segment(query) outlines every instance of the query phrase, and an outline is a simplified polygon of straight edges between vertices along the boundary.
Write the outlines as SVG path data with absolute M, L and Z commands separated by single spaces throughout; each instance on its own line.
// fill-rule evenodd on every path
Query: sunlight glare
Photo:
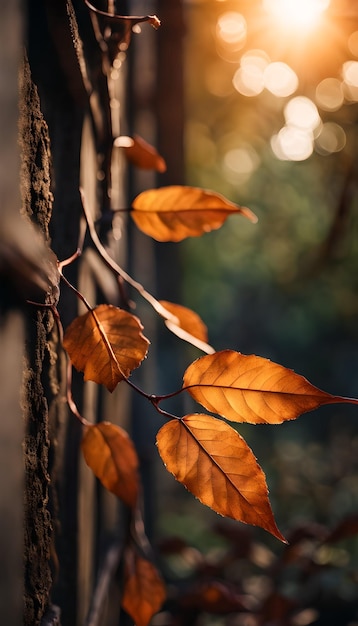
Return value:
M 263 7 L 275 20 L 283 26 L 298 30 L 308 29 L 314 27 L 322 14 L 329 6 L 330 0 L 263 0 Z

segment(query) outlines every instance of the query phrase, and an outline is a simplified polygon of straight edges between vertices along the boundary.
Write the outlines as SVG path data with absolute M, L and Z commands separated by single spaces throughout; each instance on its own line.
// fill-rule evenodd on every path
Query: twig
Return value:
M 80 422 L 84 426 L 91 426 L 90 422 L 83 417 L 80 413 L 74 400 L 72 394 L 72 365 L 69 359 L 68 361 L 67 368 L 67 377 L 66 384 L 67 382 L 66 388 L 67 402 L 71 411 Z
M 178 318 L 172 314 L 136 280 L 135 280 L 111 258 L 101 242 L 97 234 L 94 223 L 87 206 L 83 190 L 80 191 L 84 213 L 91 238 L 96 248 L 103 259 L 112 270 L 123 279 L 141 295 L 163 319 L 176 326 L 175 333 L 181 338 L 206 353 L 211 354 L 215 351 L 213 347 L 203 341 L 199 340 L 188 332 L 180 328 L 178 324 Z
M 86 622 L 85 621 L 85 626 L 101 626 L 103 618 L 103 612 L 108 596 L 110 585 L 115 575 L 121 560 L 123 552 L 123 548 L 122 544 L 115 544 L 109 548 L 104 561 L 93 595 L 92 602 Z
M 135 24 L 142 22 L 148 22 L 154 27 L 152 28 L 158 29 L 160 25 L 160 21 L 157 16 L 153 15 L 140 16 L 120 15 L 107 12 L 98 9 L 94 6 L 87 0 L 84 1 L 87 7 L 96 14 L 109 19 L 112 21 L 122 22 L 125 21 L 132 22 Z

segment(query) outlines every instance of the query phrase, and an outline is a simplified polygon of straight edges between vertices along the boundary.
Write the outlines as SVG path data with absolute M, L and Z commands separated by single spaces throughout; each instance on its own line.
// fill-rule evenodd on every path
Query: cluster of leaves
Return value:
M 348 402 L 357 404 L 358 400 L 331 395 L 311 385 L 305 378 L 275 363 L 255 355 L 247 356 L 231 350 L 216 351 L 209 345 L 206 326 L 196 313 L 178 304 L 157 300 L 111 258 L 99 238 L 83 193 L 82 202 L 88 230 L 95 248 L 114 273 L 147 300 L 169 329 L 205 353 L 185 370 L 181 388 L 165 396 L 146 393 L 131 381 L 130 374 L 143 362 L 149 347 L 149 340 L 144 336 L 141 321 L 131 313 L 129 300 L 125 309 L 108 304 L 92 307 L 85 298 L 64 276 L 63 269 L 81 253 L 80 248 L 74 256 L 58 264 L 61 279 L 74 290 L 87 308 L 87 313 L 74 319 L 64 334 L 63 345 L 73 366 L 84 374 L 84 379 L 105 386 L 110 393 L 120 384 L 126 383 L 149 402 L 167 420 L 157 434 L 158 451 L 168 471 L 203 503 L 221 515 L 263 528 L 282 541 L 286 542 L 275 522 L 268 497 L 265 475 L 248 445 L 228 422 L 258 424 L 279 424 L 326 404 Z M 73 400 L 69 385 L 68 398 L 70 408 L 83 425 L 82 451 L 87 464 L 106 489 L 113 493 L 128 507 L 130 514 L 130 531 L 124 555 L 124 579 L 122 605 L 138 626 L 146 626 L 154 613 L 160 609 L 165 597 L 165 589 L 160 575 L 152 563 L 150 551 L 143 529 L 139 507 L 140 486 L 137 454 L 132 441 L 122 428 L 109 422 L 89 423 L 79 412 Z M 176 242 L 217 229 L 231 216 L 242 215 L 255 223 L 256 217 L 249 209 L 236 205 L 215 192 L 186 186 L 172 186 L 144 191 L 132 201 L 130 214 L 137 227 L 147 235 L 161 242 Z M 165 163 L 160 155 L 140 138 L 119 137 L 115 143 L 136 166 L 164 171 Z M 192 413 L 178 418 L 161 409 L 161 401 L 185 392 L 207 411 L 216 414 Z M 155 16 L 131 17 L 111 16 L 94 8 L 85 0 L 97 20 L 114 17 L 131 30 L 133 23 L 148 21 L 157 28 L 159 23 Z
M 131 382 L 130 375 L 141 364 L 147 353 L 149 345 L 140 320 L 128 311 L 106 303 L 92 308 L 81 294 L 73 287 L 88 309 L 87 313 L 74 319 L 64 334 L 63 344 L 75 368 L 84 373 L 84 378 L 105 386 L 111 393 L 120 382 L 125 382 L 147 399 L 167 421 L 157 434 L 158 451 L 168 471 L 203 503 L 221 515 L 264 528 L 282 541 L 286 541 L 276 525 L 269 501 L 265 475 L 250 448 L 234 428 L 227 423 L 278 424 L 324 405 L 341 402 L 358 403 L 353 399 L 331 395 L 311 385 L 306 379 L 290 370 L 259 356 L 242 354 L 231 350 L 215 352 L 207 342 L 206 326 L 194 312 L 179 305 L 156 300 L 109 258 L 97 236 L 82 193 L 84 210 L 92 239 L 103 257 L 117 274 L 125 278 L 151 303 L 170 329 L 208 352 L 190 364 L 184 373 L 182 387 L 173 393 L 163 396 L 146 393 Z M 159 575 L 147 556 L 142 556 L 146 545 L 137 529 L 140 490 L 137 455 L 132 441 L 122 428 L 109 422 L 91 424 L 79 415 L 70 395 L 70 407 L 84 425 L 82 448 L 85 460 L 104 487 L 116 495 L 132 512 L 132 532 L 125 559 L 125 581 L 122 605 L 140 626 L 148 623 L 153 613 L 159 610 L 164 598 L 164 588 Z M 243 213 L 250 216 L 247 210 L 236 207 L 217 194 L 190 187 L 168 187 L 141 193 L 133 202 L 131 215 L 139 228 L 153 237 L 157 234 L 161 240 L 176 240 L 216 228 L 231 214 Z M 206 410 L 220 417 L 199 413 L 189 414 L 179 418 L 160 408 L 161 401 L 185 391 Z M 61 277 L 68 285 L 63 273 L 66 262 L 59 264 Z

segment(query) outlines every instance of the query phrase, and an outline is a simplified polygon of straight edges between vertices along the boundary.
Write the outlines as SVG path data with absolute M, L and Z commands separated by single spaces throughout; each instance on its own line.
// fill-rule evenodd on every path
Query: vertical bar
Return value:
M 10 311 L 0 317 L 0 511 L 0 553 L 1 557 L 0 580 L 0 614 L 2 623 L 17 626 L 22 625 L 23 569 L 23 464 L 22 456 L 23 424 L 20 403 L 20 392 L 22 381 L 22 354 L 24 331 L 21 313 Z M 17 139 L 18 109 L 18 72 L 22 49 L 23 8 L 21 2 L 16 0 L 3 0 L 1 8 L 0 31 L 0 224 L 0 252 L 2 239 L 6 237 L 5 232 L 11 228 L 13 217 L 15 223 L 20 211 L 19 178 L 19 159 Z M 2 301 L 0 305 L 2 310 L 10 303 Z M 5 290 L 0 293 L 5 300 Z M 1 271 L 1 251 L 0 253 L 0 273 Z

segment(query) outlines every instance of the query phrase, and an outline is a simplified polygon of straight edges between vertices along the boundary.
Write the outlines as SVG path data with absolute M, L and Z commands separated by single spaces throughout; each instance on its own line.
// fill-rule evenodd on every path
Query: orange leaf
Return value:
M 241 213 L 253 222 L 257 221 L 256 216 L 247 208 L 238 206 L 219 194 L 198 188 L 185 186 L 171 186 L 144 191 L 136 197 L 132 205 L 133 210 L 131 214 L 138 228 L 151 237 L 159 241 L 171 241 L 178 242 L 190 236 L 199 236 L 206 232 L 220 228 L 227 218 L 232 215 Z
M 87 464 L 106 489 L 118 496 L 127 506 L 133 508 L 137 501 L 139 487 L 138 466 L 138 458 L 133 444 L 127 433 L 120 427 L 108 422 L 102 422 L 86 427 L 82 443 L 82 451 Z
M 188 591 L 181 597 L 181 604 L 187 608 L 196 609 L 202 612 L 224 615 L 230 613 L 247 612 L 249 604 L 246 600 L 245 596 L 239 594 L 235 585 L 233 585 L 226 581 L 212 580 L 203 580 L 192 584 Z
M 165 324 L 175 333 L 175 326 L 177 326 L 201 341 L 206 342 L 208 341 L 208 334 L 206 326 L 197 313 L 188 308 L 181 305 L 162 300 L 159 300 L 160 304 L 168 311 L 177 318 L 177 322 L 170 320 L 165 320 Z
M 183 387 L 195 400 L 208 410 L 216 413 L 232 421 L 238 422 L 278 424 L 296 418 L 303 413 L 317 408 L 322 405 L 343 402 L 357 403 L 357 400 L 331 395 L 313 386 L 303 377 L 290 370 L 267 359 L 253 355 L 248 356 L 231 350 L 226 350 L 210 355 L 201 357 L 190 365 L 184 374 Z
M 171 420 L 161 428 L 157 435 L 157 444 L 160 455 L 169 472 L 203 503 L 220 514 L 240 521 L 262 527 L 281 540 L 285 541 L 275 523 L 268 498 L 268 491 L 264 475 L 251 450 L 241 436 L 230 426 L 224 422 L 213 417 L 201 414 L 192 414 L 180 419 Z
M 155 170 L 161 173 L 166 172 L 166 164 L 163 158 L 158 153 L 156 149 L 139 136 L 135 135 L 133 138 L 125 136 L 120 136 L 115 139 L 114 146 L 122 148 L 128 161 L 140 168 L 145 169 Z
M 152 563 L 136 554 L 133 549 L 128 549 L 125 555 L 124 588 L 121 604 L 124 610 L 130 615 L 137 626 L 147 626 L 153 615 L 159 611 L 164 601 L 166 596 L 164 584 L 157 570 Z
M 70 357 L 71 361 L 78 371 L 84 371 L 84 378 L 106 386 L 109 391 L 113 391 L 118 383 L 129 376 L 132 370 L 138 367 L 147 353 L 149 342 L 143 335 L 141 331 L 143 328 L 138 318 L 129 313 L 111 305 L 100 305 L 95 309 L 75 319 L 67 329 L 64 337 L 63 344 Z

